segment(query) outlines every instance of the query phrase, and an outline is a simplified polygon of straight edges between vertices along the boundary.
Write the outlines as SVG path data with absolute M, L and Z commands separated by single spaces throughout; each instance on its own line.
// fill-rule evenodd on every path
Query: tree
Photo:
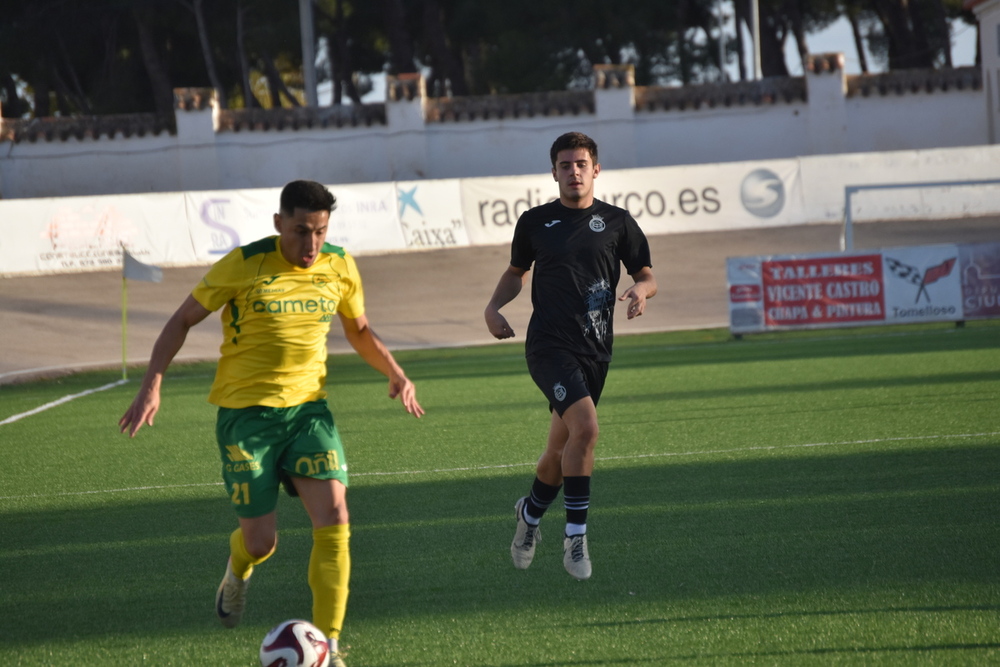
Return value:
M 150 18 L 139 8 L 133 8 L 132 15 L 140 48 L 143 63 L 147 72 L 153 100 L 155 112 L 164 117 L 168 117 L 173 111 L 173 95 L 171 81 L 167 68 L 148 22 Z
M 384 11 L 385 28 L 387 43 L 387 68 L 389 73 L 395 75 L 416 72 L 416 61 L 413 38 L 408 23 L 406 14 L 402 0 L 382 0 Z
M 880 29 L 869 34 L 868 43 L 874 55 L 880 60 L 888 64 L 889 69 L 932 68 L 937 66 L 952 67 L 950 20 L 963 16 L 961 3 L 956 0 L 869 0 L 867 8 L 877 17 Z
M 333 85 L 332 104 L 340 104 L 345 93 L 353 103 L 360 104 L 363 91 L 360 87 L 359 72 L 375 72 L 385 68 L 385 56 L 374 45 L 384 40 L 380 31 L 382 23 L 377 8 L 368 2 L 356 3 L 345 0 L 322 0 L 316 4 L 319 31 L 326 37 L 329 62 L 329 77 Z
M 212 86 L 215 90 L 220 108 L 228 108 L 228 95 L 217 70 L 213 50 L 213 43 L 209 36 L 204 10 L 204 0 L 175 0 L 182 6 L 189 10 L 193 15 L 207 74 Z
M 328 76 L 333 85 L 333 104 L 361 101 L 363 73 L 383 71 L 393 74 L 424 72 L 431 95 L 473 95 L 587 88 L 592 85 L 594 64 L 633 64 L 638 85 L 687 84 L 718 79 L 719 32 L 715 16 L 718 0 L 676 0 L 672 3 L 643 0 L 578 0 L 572 4 L 517 0 L 493 3 L 470 0 L 315 0 L 318 33 L 328 45 Z M 222 107 L 299 105 L 302 70 L 298 15 L 280 0 L 8 0 L 0 27 L 0 98 L 5 116 L 122 113 L 151 110 L 162 116 L 172 115 L 173 87 L 212 86 Z M 850 22 L 863 72 L 869 68 L 865 49 L 891 69 L 951 67 L 950 21 L 962 15 L 961 0 L 760 0 L 760 52 L 764 76 L 788 76 L 783 46 L 793 38 L 802 60 L 807 56 L 806 36 L 844 15 Z M 748 75 L 743 53 L 744 34 L 749 34 L 751 0 L 733 0 L 738 26 L 734 49 L 742 79 Z
M 236 51 L 240 72 L 240 84 L 242 89 L 245 108 L 259 108 L 261 104 L 253 90 L 250 67 L 246 47 L 246 32 L 245 27 L 247 8 L 242 2 L 238 0 L 236 10 Z

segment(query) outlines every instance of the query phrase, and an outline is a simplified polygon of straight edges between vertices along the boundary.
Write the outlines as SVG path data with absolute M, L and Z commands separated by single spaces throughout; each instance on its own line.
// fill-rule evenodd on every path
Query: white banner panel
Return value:
M 184 201 L 180 193 L 57 198 L 0 202 L 0 230 L 3 241 L 0 245 L 0 274 L 64 273 L 122 267 L 121 246 L 125 245 L 141 261 L 156 264 L 191 264 L 197 261 L 184 218 Z
M 599 199 L 629 210 L 647 235 L 659 234 L 763 227 L 802 224 L 802 193 L 796 160 L 769 161 L 605 171 L 598 178 L 595 189 Z
M 397 194 L 399 222 L 407 249 L 420 249 L 469 246 L 469 239 L 463 219 L 460 182 L 456 179 L 442 180 L 399 182 L 395 184 Z
M 595 194 L 598 199 L 629 210 L 647 235 L 802 224 L 803 194 L 796 160 L 777 160 L 764 162 L 602 171 L 595 182 Z M 470 241 L 473 245 L 509 243 L 518 217 L 527 209 L 558 198 L 558 186 L 549 173 L 541 176 L 482 179 L 463 179 L 462 184 L 463 207 Z
M 7 276 L 39 272 L 40 257 L 41 253 L 52 251 L 51 243 L 44 237 L 45 226 L 42 222 L 41 213 L 42 207 L 47 200 L 9 200 L 0 202 L 0 276 Z
M 184 223 L 189 229 L 200 263 L 211 264 L 235 248 L 276 233 L 272 216 L 279 210 L 280 187 L 267 189 L 193 192 L 185 194 L 186 219 Z
M 558 198 L 558 186 L 550 174 L 493 178 L 462 179 L 460 183 L 463 215 L 469 242 L 473 245 L 509 244 L 513 236 L 514 227 L 519 216 L 528 209 Z
M 938 321 L 952 321 L 964 319 L 962 304 L 962 288 L 960 274 L 958 245 L 946 245 L 896 248 L 882 251 L 884 266 L 883 275 L 887 307 L 886 324 Z
M 844 187 L 868 184 L 1000 179 L 997 146 L 956 149 L 818 156 L 794 159 L 603 171 L 595 182 L 596 197 L 629 210 L 648 235 L 755 228 L 844 221 Z M 273 214 L 278 211 L 280 188 L 0 201 L 0 275 L 86 271 L 120 266 L 120 247 L 124 242 L 141 261 L 164 266 L 212 263 L 228 250 L 274 233 Z M 536 175 L 329 186 L 340 202 L 331 219 L 328 241 L 356 254 L 427 248 L 509 244 L 517 218 L 529 208 L 557 199 L 559 189 L 549 172 Z M 957 217 L 1000 213 L 1000 187 L 956 185 L 857 192 L 851 203 L 857 220 Z
M 346 185 L 327 185 L 337 198 L 338 206 L 331 217 L 327 238 L 328 242 L 344 248 L 353 255 L 360 255 L 369 252 L 391 251 L 406 248 L 399 222 L 397 210 L 397 193 L 393 183 Z
M 212 263 L 234 248 L 276 233 L 273 219 L 279 208 L 281 188 L 194 192 L 185 194 L 187 217 L 192 239 L 202 263 Z M 383 184 L 340 186 L 327 186 L 337 198 L 337 206 L 330 218 L 327 239 L 329 243 L 343 247 L 353 254 L 376 251 L 400 249 L 404 247 L 396 211 L 396 197 L 393 184 Z

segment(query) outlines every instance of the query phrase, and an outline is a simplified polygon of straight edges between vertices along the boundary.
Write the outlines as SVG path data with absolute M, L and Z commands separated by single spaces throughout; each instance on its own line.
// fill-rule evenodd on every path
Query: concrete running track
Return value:
M 121 367 L 121 271 L 0 278 L 0 384 L 61 375 L 78 370 Z M 507 245 L 357 256 L 365 288 L 367 312 L 371 324 L 391 349 L 475 345 L 493 342 L 484 325 L 483 310 L 510 256 Z M 630 322 L 619 312 L 616 325 L 616 335 L 654 331 L 728 327 L 725 263 L 726 257 L 839 251 L 840 225 L 820 224 L 778 228 L 653 236 L 649 237 L 659 293 L 648 305 L 646 315 Z M 204 274 L 206 266 L 165 269 L 163 283 L 128 282 L 128 331 L 127 354 L 129 364 L 144 364 L 162 325 Z M 867 223 L 855 225 L 854 250 L 940 243 L 1000 242 L 1000 217 L 936 221 Z M 214 314 L 193 329 L 175 362 L 216 359 L 221 339 L 219 317 Z M 504 310 L 517 335 L 509 344 L 521 344 L 531 307 L 528 287 Z M 330 353 L 349 351 L 335 322 L 330 337 Z

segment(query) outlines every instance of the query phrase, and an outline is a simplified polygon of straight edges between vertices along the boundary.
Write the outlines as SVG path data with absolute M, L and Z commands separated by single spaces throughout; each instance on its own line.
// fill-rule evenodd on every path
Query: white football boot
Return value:
M 226 571 L 216 595 L 216 612 L 223 625 L 228 628 L 235 628 L 240 622 L 244 611 L 246 600 L 246 592 L 249 585 L 249 580 L 252 568 L 246 579 L 240 579 L 232 573 L 231 558 L 227 563 Z
M 586 580 L 591 576 L 592 568 L 588 550 L 586 534 L 569 537 L 564 537 L 564 567 L 570 575 L 579 580 Z
M 527 569 L 532 562 L 534 556 L 536 544 L 541 541 L 540 527 L 528 524 L 523 517 L 523 510 L 527 497 L 522 497 L 517 502 L 515 506 L 517 521 L 516 531 L 511 547 L 511 554 L 514 566 L 518 569 Z

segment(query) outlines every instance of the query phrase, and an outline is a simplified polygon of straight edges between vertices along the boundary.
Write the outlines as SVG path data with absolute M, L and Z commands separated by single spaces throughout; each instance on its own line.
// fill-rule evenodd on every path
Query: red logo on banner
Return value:
M 881 255 L 854 256 L 766 261 L 762 263 L 764 310 L 766 326 L 791 326 L 832 325 L 845 323 L 885 321 L 885 309 Z
M 920 297 L 924 296 L 929 304 L 930 296 L 927 291 L 926 286 L 934 283 L 950 275 L 957 258 L 953 258 L 946 260 L 940 264 L 928 268 L 921 274 L 919 268 L 906 264 L 896 259 L 887 256 L 885 260 L 890 272 L 896 276 L 918 287 L 915 303 L 920 302 Z
M 957 258 L 951 258 L 940 264 L 927 269 L 924 274 L 922 285 L 928 285 L 950 275 Z
M 730 286 L 730 302 L 734 303 L 749 302 L 755 302 L 761 300 L 762 291 L 760 285 L 743 284 L 745 285 L 734 285 Z

